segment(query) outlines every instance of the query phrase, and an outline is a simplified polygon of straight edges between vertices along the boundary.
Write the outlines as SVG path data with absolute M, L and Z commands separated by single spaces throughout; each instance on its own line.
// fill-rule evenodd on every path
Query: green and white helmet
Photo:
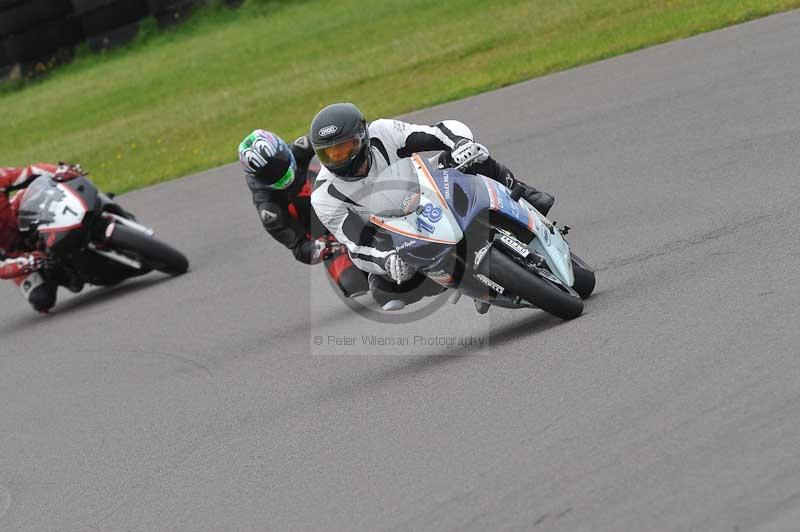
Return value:
M 239 159 L 247 174 L 260 184 L 276 190 L 283 190 L 289 187 L 294 181 L 297 168 L 294 156 L 290 148 L 283 139 L 272 133 L 258 128 L 245 138 L 240 144 L 238 150 Z

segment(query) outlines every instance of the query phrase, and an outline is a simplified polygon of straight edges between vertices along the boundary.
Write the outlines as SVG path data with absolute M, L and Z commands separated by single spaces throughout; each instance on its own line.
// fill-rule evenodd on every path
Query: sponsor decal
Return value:
M 492 245 L 488 244 L 476 251 L 475 256 L 474 263 L 474 267 L 477 268 L 480 264 L 491 246 Z
M 435 225 L 442 217 L 443 213 L 442 209 L 429 203 L 425 205 L 424 209 L 420 213 L 417 219 L 417 226 L 419 231 L 424 230 L 432 234 L 435 232 Z M 429 220 L 427 222 L 423 219 Z
M 496 194 L 492 185 L 492 180 L 487 177 L 481 176 L 483 180 L 486 187 L 487 192 L 489 196 L 490 208 L 492 211 L 497 209 L 496 201 L 496 197 L 495 199 Z
M 396 247 L 396 250 L 402 250 L 413 245 L 414 245 L 415 241 L 411 240 L 407 240 L 407 241 L 401 244 L 400 246 Z
M 405 198 L 402 203 L 403 212 L 406 214 L 410 213 L 414 204 L 419 195 L 419 192 L 414 192 Z
M 446 199 L 450 199 L 450 191 L 449 174 L 447 169 L 445 169 L 443 175 L 443 180 L 444 196 Z
M 305 149 L 307 149 L 309 146 L 308 138 L 305 136 L 301 136 L 294 141 L 294 144 L 299 147 Z
M 540 231 L 540 235 L 542 235 L 542 239 L 545 245 L 549 246 L 551 242 L 550 234 L 549 229 L 546 227 Z
M 519 256 L 526 257 L 530 254 L 530 250 L 517 240 L 513 238 L 506 235 L 501 235 L 500 239 L 503 243 L 505 245 L 516 252 Z
M 503 195 L 500 189 L 501 185 L 495 181 L 485 178 L 490 197 L 490 208 L 493 210 L 503 210 L 504 205 L 502 197 Z
M 261 217 L 263 222 L 266 223 L 272 222 L 278 218 L 277 214 L 272 212 L 265 209 L 261 211 Z
M 439 221 L 442 217 L 443 212 L 441 208 L 435 206 L 429 203 L 424 208 L 420 215 L 426 218 L 435 223 Z
M 318 131 L 319 136 L 324 138 L 333 135 L 338 131 L 338 127 L 337 126 L 332 124 L 333 125 L 326 126 L 322 128 Z
M 452 284 L 455 280 L 451 274 L 444 270 L 438 270 L 431 272 L 426 272 L 427 277 L 436 282 L 440 284 Z
M 421 232 L 424 231 L 431 234 L 435 233 L 435 226 L 427 222 L 420 216 L 416 219 L 417 230 Z
M 528 223 L 528 227 L 533 233 L 537 232 L 537 219 L 535 215 L 526 207 L 524 211 L 526 215 Z
M 476 277 L 481 282 L 495 291 L 499 294 L 504 294 L 504 288 L 498 284 L 487 277 L 481 274 L 477 274 Z

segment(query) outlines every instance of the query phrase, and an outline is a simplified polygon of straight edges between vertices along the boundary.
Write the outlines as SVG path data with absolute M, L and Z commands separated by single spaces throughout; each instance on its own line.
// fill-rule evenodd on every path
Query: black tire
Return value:
M 151 236 L 117 223 L 111 236 L 108 240 L 111 245 L 119 251 L 127 255 L 132 255 L 154 269 L 170 275 L 180 275 L 186 273 L 189 267 L 188 259 L 179 251 Z
M 557 285 L 546 280 L 529 271 L 499 250 L 495 248 L 491 248 L 481 264 L 480 271 L 490 279 L 502 286 L 510 293 L 519 297 L 545 311 L 564 320 L 569 320 L 580 316 L 583 310 L 583 302 L 581 298 L 566 291 Z
M 187 5 L 200 3 L 197 0 L 147 0 L 148 6 L 150 13 L 156 15 L 165 13 L 179 9 Z
M 72 7 L 69 0 L 28 0 L 3 10 L 0 14 L 0 36 L 19 34 L 44 22 L 63 17 L 71 12 Z
M 82 33 L 72 16 L 65 19 L 46 22 L 21 34 L 10 36 L 6 42 L 6 48 L 9 58 L 15 63 L 25 63 L 50 57 L 60 48 L 69 48 L 78 43 L 82 38 Z
M 18 4 L 22 3 L 26 0 L 0 0 L 0 11 L 8 10 L 9 8 L 13 7 Z
M 150 13 L 156 18 L 157 23 L 160 28 L 164 28 L 176 25 L 187 19 L 198 6 L 201 2 L 197 0 L 147 0 Z
M 10 66 L 12 64 L 12 60 L 8 54 L 6 47 L 5 39 L 0 39 L 0 70 L 4 67 Z
M 71 2 L 73 9 L 76 14 L 81 14 L 95 10 L 111 4 L 115 2 L 115 0 L 71 0 Z
M 110 50 L 117 47 L 122 46 L 130 42 L 137 36 L 140 29 L 140 23 L 139 21 L 115 29 L 105 33 L 87 38 L 87 42 L 91 51 L 100 52 L 106 50 Z
M 596 284 L 596 279 L 595 272 L 579 257 L 573 253 L 571 254 L 574 277 L 573 289 L 579 294 L 582 299 L 587 299 L 594 291 Z
M 147 7 L 143 0 L 121 0 L 80 15 L 81 26 L 85 35 L 91 37 L 103 35 L 121 27 L 127 26 L 138 21 L 147 15 Z

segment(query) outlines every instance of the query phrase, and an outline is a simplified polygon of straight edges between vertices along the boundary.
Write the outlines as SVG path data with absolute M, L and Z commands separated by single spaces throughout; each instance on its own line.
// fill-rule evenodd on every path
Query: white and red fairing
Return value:
M 48 248 L 55 243 L 57 234 L 66 233 L 81 227 L 88 210 L 85 200 L 70 186 L 45 177 L 41 177 L 33 182 L 24 192 L 19 208 L 19 228 L 24 231 L 34 227 L 41 235 L 47 235 L 46 241 Z
M 64 197 L 59 201 L 55 201 L 50 205 L 49 210 L 52 215 L 52 221 L 39 224 L 37 230 L 42 233 L 64 232 L 79 228 L 82 224 L 88 208 L 83 198 L 67 185 L 58 182 L 55 187 L 64 193 Z

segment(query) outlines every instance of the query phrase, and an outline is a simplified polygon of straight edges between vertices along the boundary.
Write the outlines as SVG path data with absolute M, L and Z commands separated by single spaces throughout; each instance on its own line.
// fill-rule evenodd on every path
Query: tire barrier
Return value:
M 28 77 L 45 72 L 57 64 L 71 59 L 74 54 L 75 45 L 85 40 L 91 50 L 100 51 L 128 43 L 138 35 L 141 20 L 149 16 L 154 17 L 161 28 L 173 26 L 188 18 L 197 7 L 204 4 L 206 0 L 0 0 L 0 82 L 7 79 Z M 233 8 L 239 7 L 244 0 L 223 0 L 224 5 Z
M 4 77 L 16 71 L 16 77 L 27 77 L 46 71 L 59 63 L 71 59 L 75 46 L 83 37 L 79 24 L 72 14 L 72 6 L 69 0 L 0 0 L 0 41 L 4 47 L 0 58 L 6 65 L 0 72 Z
M 156 18 L 159 27 L 163 28 L 175 25 L 187 18 L 192 12 L 203 1 L 193 0 L 147 0 L 150 13 Z
M 35 27 L 41 23 L 61 18 L 69 14 L 72 10 L 70 0 L 25 0 L 13 3 L 6 2 L 4 7 L 0 6 L 0 36 L 18 34 Z
M 21 33 L 9 36 L 6 42 L 6 50 L 10 58 L 17 63 L 26 63 L 37 60 L 47 60 L 62 48 L 70 48 L 81 40 L 82 34 L 79 26 L 72 16 L 44 22 Z
M 125 44 L 134 38 L 138 33 L 140 20 L 148 14 L 146 3 L 142 0 L 72 0 L 72 5 L 76 14 L 79 18 L 82 31 L 91 49 L 95 51 L 101 51 Z
M 8 54 L 6 50 L 5 43 L 6 39 L 0 38 L 0 68 L 5 67 L 12 64 L 12 61 Z
M 10 73 L 13 63 L 6 49 L 6 35 L 0 32 L 0 80 L 5 79 L 8 75 Z M 20 0 L 0 0 L 0 13 L 4 12 L 15 5 Z
M 8 54 L 6 50 L 5 43 L 5 39 L 0 39 L 0 80 L 5 79 L 9 74 L 11 70 L 12 66 L 12 61 Z

